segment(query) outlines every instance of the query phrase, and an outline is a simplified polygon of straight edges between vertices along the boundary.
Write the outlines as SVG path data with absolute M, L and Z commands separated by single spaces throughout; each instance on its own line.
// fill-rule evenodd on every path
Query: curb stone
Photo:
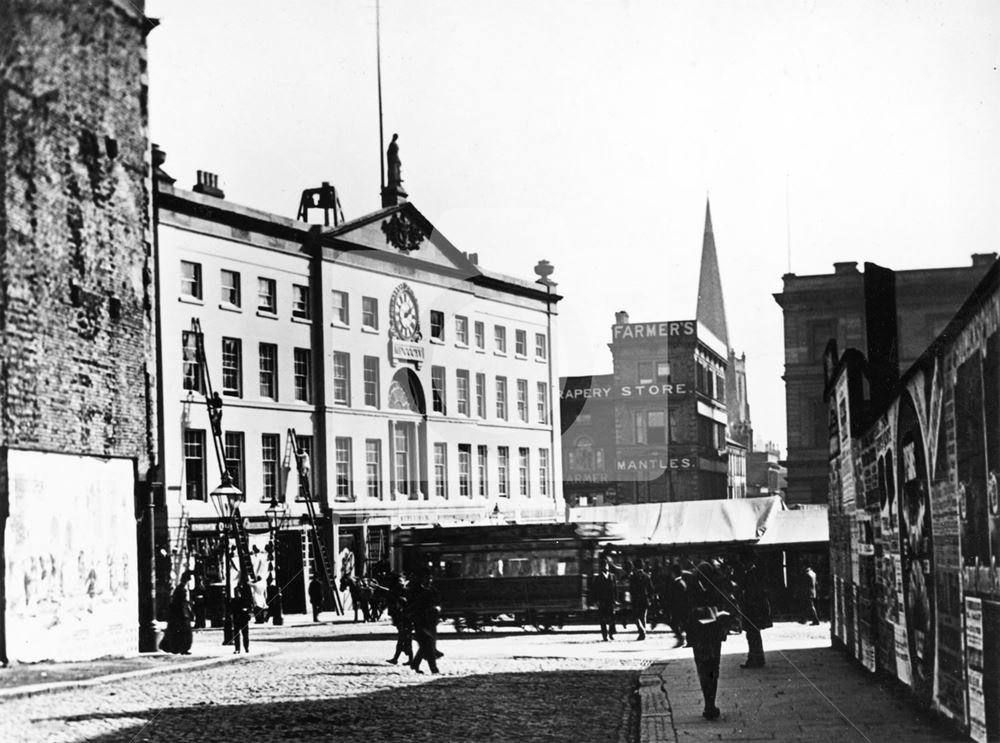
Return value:
M 639 739 L 640 743 L 676 743 L 677 737 L 673 722 L 673 714 L 664 684 L 664 677 L 668 662 L 654 662 L 641 672 L 639 682 L 640 710 Z

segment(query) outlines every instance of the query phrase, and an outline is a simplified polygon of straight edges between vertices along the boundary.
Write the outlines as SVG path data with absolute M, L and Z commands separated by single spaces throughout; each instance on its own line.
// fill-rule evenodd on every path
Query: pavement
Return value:
M 704 705 L 693 660 L 690 656 L 657 661 L 640 673 L 639 689 L 641 710 L 639 743 L 700 743 L 704 741 L 779 741 L 791 743 L 815 743 L 859 741 L 904 741 L 908 743 L 931 741 L 965 741 L 969 740 L 917 706 L 896 684 L 888 684 L 851 661 L 844 653 L 829 646 L 829 625 L 824 623 L 810 634 L 796 624 L 779 624 L 763 633 L 766 661 L 764 668 L 742 669 L 747 647 L 743 636 L 731 636 L 724 645 L 717 702 L 722 712 L 720 719 L 708 722 L 701 715 Z
M 123 679 L 134 678 L 201 668 L 238 659 L 231 645 L 221 645 L 221 631 L 195 631 L 190 655 L 179 655 L 158 651 L 120 658 L 111 657 L 77 662 L 44 662 L 21 664 L 15 662 L 6 668 L 0 669 L 0 700 L 104 684 Z M 255 642 L 251 647 L 256 656 L 276 652 L 277 647 L 272 644 Z M 312 626 L 306 615 L 291 617 L 288 626 Z
M 576 743 L 645 743 L 715 741 L 965 741 L 921 711 L 910 700 L 829 647 L 829 625 L 779 624 L 763 633 L 768 666 L 753 671 L 738 668 L 746 653 L 745 638 L 733 635 L 724 645 L 719 695 L 720 719 L 709 723 L 701 717 L 702 703 L 690 649 L 673 647 L 673 637 L 661 627 L 644 642 L 635 642 L 632 628 L 619 632 L 616 642 L 601 642 L 595 627 L 574 627 L 548 634 L 503 627 L 482 633 L 455 633 L 449 625 L 441 627 L 441 676 L 417 675 L 404 666 L 386 665 L 394 630 L 386 623 L 354 624 L 340 618 L 314 625 L 307 617 L 291 615 L 283 627 L 253 625 L 250 655 L 233 655 L 217 630 L 197 631 L 191 656 L 147 655 L 79 664 L 37 664 L 0 670 L 0 741 L 159 741 L 244 740 L 264 735 L 268 740 L 427 741 L 472 743 L 513 740 Z

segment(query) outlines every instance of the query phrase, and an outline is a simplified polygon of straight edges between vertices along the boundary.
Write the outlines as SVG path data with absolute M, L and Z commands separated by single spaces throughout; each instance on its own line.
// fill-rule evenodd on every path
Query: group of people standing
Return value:
M 193 641 L 193 623 L 197 624 L 195 611 L 188 588 L 189 577 L 186 573 L 172 592 L 168 612 L 167 626 L 159 646 L 162 651 L 177 654 L 189 654 Z M 252 589 L 248 583 L 241 581 L 236 587 L 229 603 L 229 620 L 231 624 L 234 652 L 238 655 L 242 651 L 248 653 L 250 647 L 249 626 L 254 621 L 257 610 Z
M 675 648 L 686 645 L 692 648 L 704 701 L 703 716 L 709 720 L 717 719 L 720 713 L 716 704 L 722 643 L 731 632 L 745 631 L 748 647 L 747 659 L 740 668 L 751 669 L 764 667 L 766 663 L 761 632 L 773 624 L 771 604 L 766 584 L 752 552 L 748 551 L 726 561 L 718 558 L 694 562 L 688 559 L 655 560 L 649 565 L 643 559 L 625 560 L 619 566 L 609 548 L 600 555 L 600 573 L 591 580 L 590 602 L 597 607 L 601 634 L 604 641 L 614 640 L 617 620 L 634 621 L 638 642 L 647 639 L 647 622 L 663 622 L 670 627 L 676 638 Z M 807 563 L 802 572 L 804 615 L 813 624 L 819 624 L 816 608 L 816 574 Z M 626 593 L 630 610 L 622 614 L 618 610 Z

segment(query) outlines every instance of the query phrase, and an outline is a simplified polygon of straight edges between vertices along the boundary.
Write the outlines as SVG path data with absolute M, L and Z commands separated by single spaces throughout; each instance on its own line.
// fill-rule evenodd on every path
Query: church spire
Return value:
M 729 347 L 729 342 L 722 287 L 711 219 L 709 202 L 706 198 L 706 212 L 698 294 L 696 318 Z

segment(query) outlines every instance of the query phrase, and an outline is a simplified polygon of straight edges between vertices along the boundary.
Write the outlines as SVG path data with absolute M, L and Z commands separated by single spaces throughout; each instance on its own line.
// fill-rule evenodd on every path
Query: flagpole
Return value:
M 379 0 L 376 0 L 376 35 L 377 69 L 378 107 L 380 163 L 380 199 L 381 197 L 381 192 L 385 187 L 384 137 L 383 130 L 383 109 L 382 98 L 381 75 L 380 32 L 380 5 Z

